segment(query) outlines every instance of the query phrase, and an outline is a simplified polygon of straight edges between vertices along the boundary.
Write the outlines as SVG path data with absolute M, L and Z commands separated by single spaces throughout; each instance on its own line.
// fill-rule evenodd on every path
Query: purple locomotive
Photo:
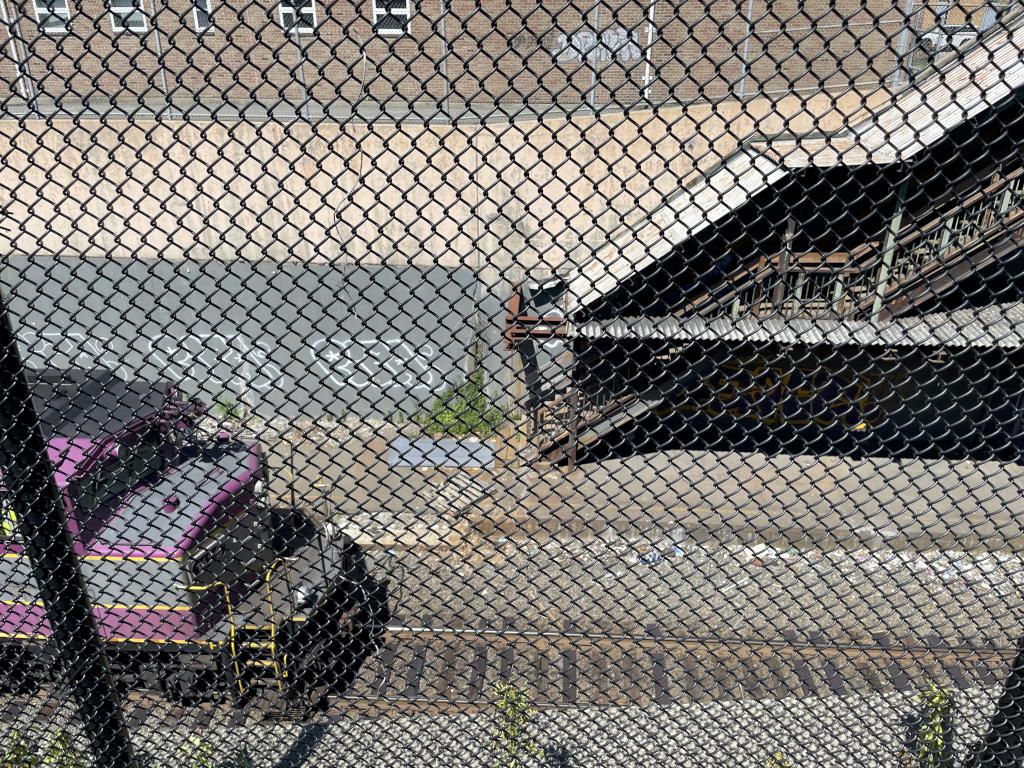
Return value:
M 194 421 L 201 408 L 182 399 L 169 384 L 120 380 L 105 372 L 61 371 L 38 376 L 31 382 L 57 484 L 63 493 L 68 525 L 81 565 L 97 623 L 118 681 L 126 687 L 152 687 L 175 699 L 229 694 L 242 699 L 263 690 L 323 701 L 326 694 L 343 692 L 384 633 L 387 607 L 385 585 L 371 579 L 359 547 L 294 510 L 283 512 L 267 504 L 267 468 L 261 445 L 224 434 L 205 440 L 197 439 Z M 18 676 L 6 684 L 33 687 L 50 676 L 49 627 L 9 504 L 2 504 L 0 643 Z

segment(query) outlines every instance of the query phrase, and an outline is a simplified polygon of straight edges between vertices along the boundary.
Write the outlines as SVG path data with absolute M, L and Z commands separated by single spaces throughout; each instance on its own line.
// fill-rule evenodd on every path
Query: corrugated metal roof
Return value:
M 1024 303 L 1015 303 L 904 318 L 881 324 L 859 321 L 818 318 L 792 318 L 779 315 L 750 315 L 739 318 L 669 317 L 645 317 L 592 321 L 575 328 L 575 334 L 588 338 L 647 339 L 765 342 L 809 345 L 818 344 L 870 346 L 977 347 L 1016 348 L 1024 345 Z
M 1017 11 L 1000 27 L 995 28 L 946 59 L 927 77 L 917 78 L 895 94 L 889 103 L 841 133 L 827 137 L 775 139 L 742 146 L 721 163 L 669 197 L 642 222 L 623 226 L 569 278 L 565 309 L 569 315 L 613 292 L 623 281 L 672 253 L 675 247 L 734 211 L 792 170 L 807 166 L 885 164 L 913 158 L 918 152 L 942 139 L 948 132 L 984 110 L 992 108 L 1015 89 L 1024 85 L 1024 12 Z

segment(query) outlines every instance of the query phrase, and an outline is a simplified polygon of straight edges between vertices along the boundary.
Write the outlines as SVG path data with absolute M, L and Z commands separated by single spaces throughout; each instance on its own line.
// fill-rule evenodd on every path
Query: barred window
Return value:
M 311 0 L 283 0 L 279 6 L 280 22 L 283 29 L 290 34 L 299 33 L 312 33 L 317 25 L 315 1 Z
M 33 0 L 34 12 L 41 31 L 48 34 L 68 32 L 70 19 L 70 10 L 67 0 Z
M 133 444 L 119 444 L 114 452 L 86 474 L 78 478 L 69 486 L 76 508 L 90 512 L 114 500 L 130 490 L 136 488 L 146 479 L 160 472 L 166 463 L 165 447 L 167 438 L 160 430 L 152 429 Z
M 397 36 L 406 34 L 408 30 L 408 25 L 411 14 L 410 6 L 407 0 L 373 0 L 374 27 L 378 34 L 388 36 Z
M 197 33 L 203 33 L 212 27 L 213 23 L 213 13 L 212 0 L 195 0 L 193 7 L 193 12 L 194 28 Z
M 108 6 L 111 16 L 112 29 L 116 32 L 129 31 L 138 33 L 147 31 L 147 21 L 142 0 L 108 0 Z

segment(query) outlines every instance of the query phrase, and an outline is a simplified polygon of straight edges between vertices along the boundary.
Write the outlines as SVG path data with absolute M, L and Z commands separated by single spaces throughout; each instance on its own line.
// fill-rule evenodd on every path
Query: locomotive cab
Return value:
M 370 578 L 358 547 L 297 512 L 273 509 L 266 498 L 267 470 L 261 445 L 226 434 L 201 439 L 191 423 L 198 408 L 181 399 L 168 384 L 121 381 L 104 372 L 62 373 L 35 381 L 34 389 L 56 482 L 63 494 L 69 528 L 78 554 L 97 627 L 124 685 L 155 685 L 174 695 L 230 693 L 245 697 L 266 689 L 294 697 L 343 692 L 383 632 L 386 621 L 385 588 Z M 9 505 L 5 504 L 0 557 L 0 639 L 36 650 L 49 644 L 50 629 Z

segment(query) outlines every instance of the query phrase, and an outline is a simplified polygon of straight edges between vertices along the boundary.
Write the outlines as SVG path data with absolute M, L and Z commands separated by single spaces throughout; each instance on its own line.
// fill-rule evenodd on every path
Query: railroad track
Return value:
M 653 629 L 642 635 L 608 635 L 596 633 L 397 625 L 390 627 L 381 649 L 365 663 L 349 694 L 335 699 L 317 719 L 462 714 L 490 711 L 493 684 L 503 679 L 528 689 L 537 708 L 648 706 L 767 699 L 848 696 L 917 691 L 933 681 L 957 689 L 994 687 L 1002 684 L 1014 655 L 1014 648 L 987 646 L 949 646 L 937 641 L 904 644 L 880 637 L 869 643 L 836 644 L 825 639 L 785 637 L 762 640 L 667 635 Z M 132 691 L 125 699 L 126 714 L 132 725 L 190 721 L 201 728 L 206 722 L 281 717 L 257 702 L 244 711 L 219 702 L 176 706 L 152 692 Z M 0 703 L 0 721 L 50 720 L 61 697 L 46 688 L 31 697 L 6 696 Z
M 1016 649 L 990 646 L 951 646 L 938 641 L 902 644 L 880 636 L 870 643 L 839 644 L 822 639 L 787 637 L 765 640 L 679 636 L 650 631 L 640 636 L 506 629 L 462 629 L 404 625 L 391 627 L 382 650 L 366 664 L 352 690 L 337 707 L 353 714 L 369 710 L 378 713 L 475 711 L 489 707 L 491 687 L 501 679 L 529 688 L 537 707 L 648 706 L 744 699 L 859 695 L 897 691 L 915 691 L 933 681 L 958 689 L 996 686 L 1004 679 Z

